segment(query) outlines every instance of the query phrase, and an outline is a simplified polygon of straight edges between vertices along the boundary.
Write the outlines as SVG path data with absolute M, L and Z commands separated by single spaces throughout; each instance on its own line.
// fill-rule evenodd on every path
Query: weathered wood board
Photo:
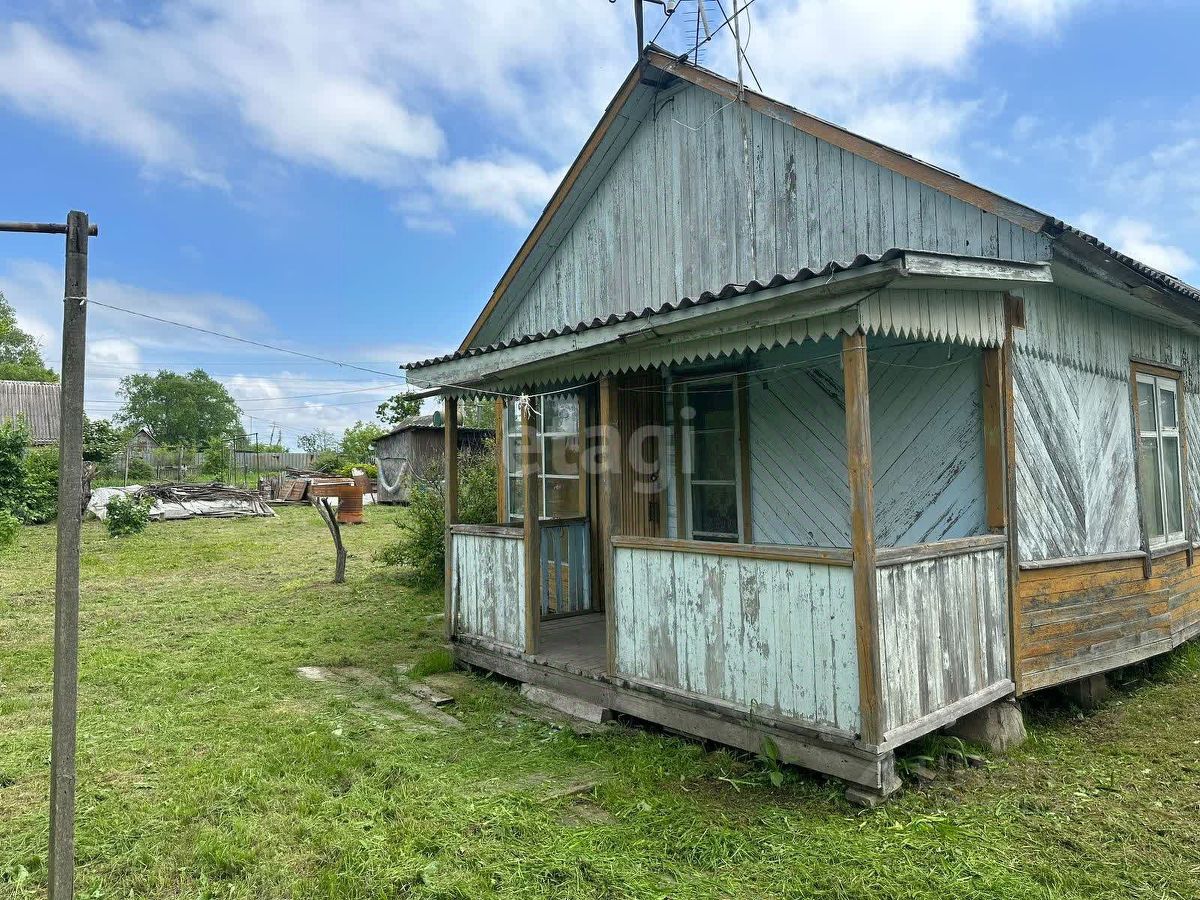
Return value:
M 905 546 L 987 533 L 982 414 L 981 360 L 978 348 L 929 343 L 911 345 L 885 340 L 871 341 L 870 378 L 874 484 L 876 500 L 876 541 L 880 547 Z M 751 512 L 756 543 L 846 547 L 851 544 L 843 379 L 833 340 L 759 354 L 748 374 Z
M 750 166 L 745 163 L 738 108 L 713 92 L 689 85 L 638 106 L 635 119 L 624 119 L 547 232 L 538 251 L 532 255 L 475 341 L 476 345 L 671 302 L 730 284 L 773 277 L 898 247 L 968 255 L 1034 261 L 1048 259 L 1050 240 L 754 111 L 750 115 Z
M 1025 300 L 1025 328 L 1015 330 L 1014 364 L 1019 548 L 1021 562 L 1070 558 L 1136 550 L 1140 545 L 1131 423 L 1130 362 L 1136 358 L 1182 369 L 1185 422 L 1193 432 L 1200 424 L 1200 338 L 1162 324 L 1143 319 L 1089 297 L 1057 287 L 1029 286 L 1019 289 Z M 1200 441 L 1189 440 L 1186 487 L 1190 501 L 1189 527 L 1194 535 L 1200 522 Z
M 859 728 L 857 654 L 855 642 L 853 592 L 850 568 L 687 552 L 618 547 L 614 552 L 616 617 L 616 675 L 725 702 L 739 708 L 853 732 Z
M 524 601 L 525 567 L 521 532 L 514 530 L 511 535 L 455 532 L 451 541 L 454 613 L 456 633 L 484 638 L 510 647 L 523 649 L 525 638 L 525 605 Z
M 1004 548 L 993 548 L 939 558 L 879 567 L 877 580 L 884 690 L 885 732 L 892 732 L 1011 679 L 1008 632 L 1007 569 Z
M 1151 578 L 1146 579 L 1141 558 L 1118 559 L 1021 571 L 1018 592 L 1021 628 L 1018 642 L 1020 689 L 1029 691 L 1056 685 L 1123 666 L 1165 651 L 1200 632 L 1200 567 L 1187 565 L 1186 554 L 1183 550 L 1155 559 Z

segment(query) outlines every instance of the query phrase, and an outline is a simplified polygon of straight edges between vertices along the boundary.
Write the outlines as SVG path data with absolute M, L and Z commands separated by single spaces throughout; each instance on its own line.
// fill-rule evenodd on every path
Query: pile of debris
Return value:
M 208 484 L 175 483 L 94 489 L 87 510 L 101 520 L 106 519 L 108 502 L 115 496 L 122 495 L 153 501 L 148 514 L 152 520 L 181 520 L 196 517 L 235 517 L 274 516 L 274 512 L 256 494 L 234 487 L 215 482 Z

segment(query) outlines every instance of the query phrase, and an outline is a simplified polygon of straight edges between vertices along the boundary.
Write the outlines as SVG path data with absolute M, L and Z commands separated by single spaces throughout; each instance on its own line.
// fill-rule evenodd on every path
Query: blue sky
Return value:
M 461 338 L 633 60 L 632 17 L 627 0 L 339 0 L 178 0 L 172 3 L 7 0 L 0 15 L 0 219 L 61 220 L 69 207 L 87 210 L 103 229 L 90 254 L 95 299 L 396 374 L 394 378 L 318 364 L 92 308 L 88 409 L 95 416 L 112 412 L 117 381 L 128 372 L 204 367 L 226 382 L 247 413 L 246 426 L 263 434 L 276 423 L 288 441 L 314 427 L 340 428 L 373 415 L 375 403 L 401 385 L 399 364 L 453 348 Z M 1200 280 L 1200 80 L 1194 74 L 1200 3 L 1061 0 L 755 0 L 748 11 L 748 54 L 765 92 L 917 155 L 1097 234 L 1130 254 L 1194 282 Z M 55 238 L 0 235 L 0 288 L 55 358 L 62 287 L 62 244 Z M 697 0 L 684 0 L 659 41 L 680 52 L 690 47 Z M 703 64 L 730 74 L 735 59 L 727 31 L 704 48 Z M 661 8 L 646 4 L 648 31 L 659 29 Z M 714 26 L 723 19 L 715 0 L 705 0 Z

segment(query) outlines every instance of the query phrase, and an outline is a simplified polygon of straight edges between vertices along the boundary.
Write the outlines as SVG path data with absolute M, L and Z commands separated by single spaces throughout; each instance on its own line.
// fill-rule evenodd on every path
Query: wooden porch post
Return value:
M 599 382 L 599 430 L 600 434 L 599 475 L 598 529 L 601 551 L 602 578 L 606 632 L 607 671 L 612 675 L 616 669 L 616 619 L 612 536 L 616 526 L 619 489 L 616 482 L 620 448 L 614 444 L 619 438 L 616 426 L 616 386 L 613 376 L 604 376 Z
M 448 396 L 444 399 L 444 424 L 445 506 L 445 583 L 444 632 L 447 640 L 452 639 L 455 632 L 454 586 L 453 571 L 453 544 L 452 526 L 457 523 L 459 482 L 458 471 L 458 439 L 457 398 Z
M 866 335 L 861 329 L 844 336 L 842 358 L 845 386 L 846 429 L 848 453 L 848 477 L 850 492 L 851 532 L 862 741 L 870 746 L 882 743 L 884 727 L 882 703 L 882 671 L 880 657 L 876 569 L 875 527 Z
M 526 407 L 522 414 L 522 468 L 524 501 L 523 514 L 523 531 L 525 574 L 525 652 L 531 654 L 536 652 L 539 637 L 542 577 L 541 564 L 541 536 L 540 517 L 542 510 L 539 469 L 539 447 L 536 414 L 531 407 Z

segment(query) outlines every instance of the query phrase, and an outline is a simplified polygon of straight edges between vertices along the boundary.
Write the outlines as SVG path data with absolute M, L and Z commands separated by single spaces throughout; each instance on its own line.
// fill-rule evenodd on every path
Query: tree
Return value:
M 372 423 L 365 423 L 360 421 L 345 430 L 341 445 L 341 454 L 351 463 L 365 463 L 373 458 L 371 442 L 385 433 L 382 429 Z
M 471 399 L 460 401 L 459 406 L 461 423 L 462 427 L 474 428 L 491 429 L 495 428 L 495 409 L 493 400 L 485 399 Z
M 297 440 L 297 445 L 301 451 L 311 454 L 317 454 L 329 451 L 336 451 L 341 444 L 332 432 L 324 428 L 320 428 L 300 436 Z
M 126 434 L 106 419 L 91 420 L 85 416 L 83 428 L 83 459 L 89 462 L 105 463 L 124 450 L 127 444 Z
M 17 326 L 14 311 L 2 292 L 0 292 L 0 380 L 11 380 L 45 382 L 56 382 L 58 378 L 55 372 L 47 367 L 41 356 L 40 347 L 35 338 Z
M 230 441 L 244 442 L 245 435 L 240 423 L 240 409 L 225 387 L 200 368 L 185 375 L 163 370 L 155 374 L 136 374 L 122 378 L 118 394 L 124 404 L 114 419 L 127 427 L 146 426 L 162 444 L 204 449 Z
M 403 420 L 419 414 L 422 406 L 422 401 L 408 392 L 393 395 L 378 406 L 376 414 L 377 418 L 386 425 L 397 425 Z

